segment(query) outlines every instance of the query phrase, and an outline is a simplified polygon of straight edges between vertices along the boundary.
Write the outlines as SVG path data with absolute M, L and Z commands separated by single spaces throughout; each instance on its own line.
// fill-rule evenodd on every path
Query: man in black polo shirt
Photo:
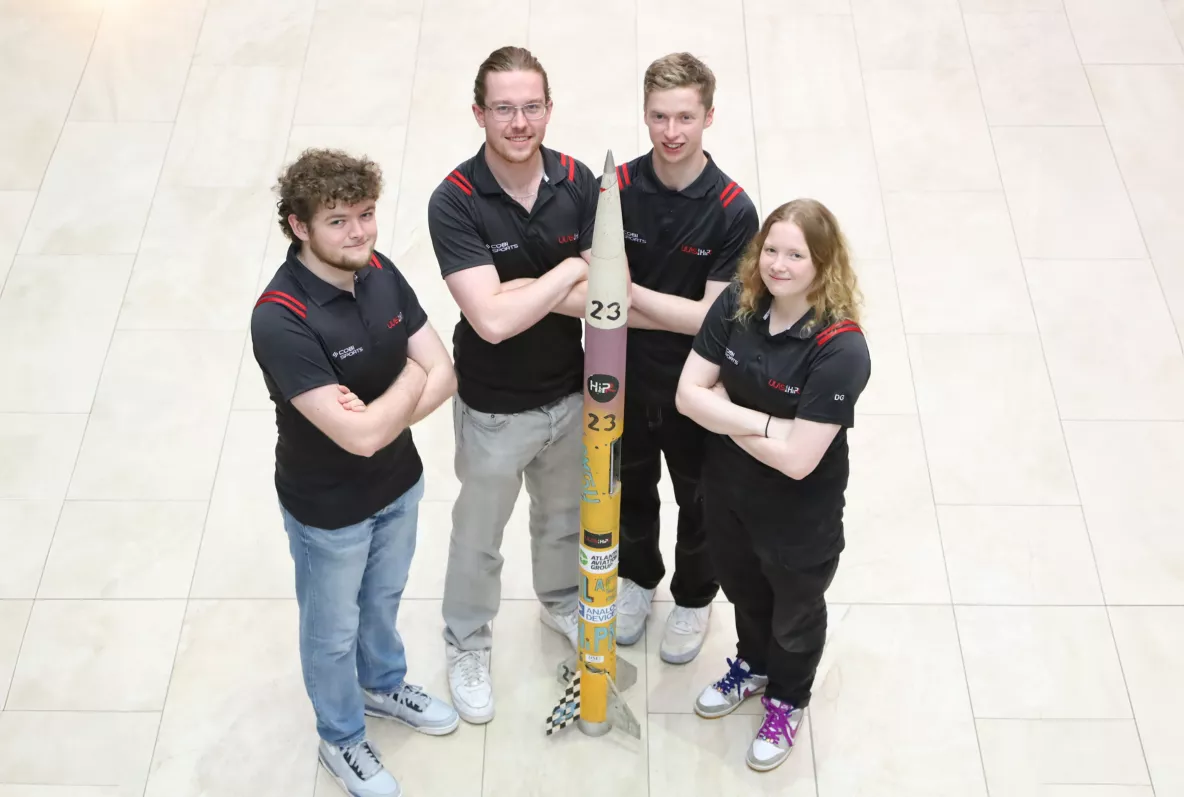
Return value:
M 393 719 L 432 736 L 450 733 L 459 724 L 455 710 L 405 680 L 407 666 L 403 643 L 394 626 L 415 546 L 418 504 L 423 492 L 423 469 L 409 427 L 435 410 L 456 388 L 449 356 L 412 290 L 392 261 L 375 252 L 375 205 L 381 190 L 382 176 L 376 164 L 333 150 L 309 150 L 288 167 L 279 182 L 279 224 L 292 242 L 285 260 L 255 306 L 250 324 L 254 353 L 275 406 L 278 433 L 275 481 L 294 564 L 304 682 L 316 715 L 320 762 L 353 797 L 398 796 L 399 787 L 366 740 L 364 714 Z
M 633 283 L 627 349 L 627 385 L 623 439 L 620 574 L 616 640 L 625 646 L 635 643 L 643 632 L 655 589 L 666 574 L 659 545 L 661 455 L 665 457 L 679 511 L 672 592 L 676 605 L 667 618 L 659 650 L 662 660 L 677 664 L 691 661 L 701 649 L 708 627 L 711 603 L 718 590 L 706 545 L 699 482 L 706 431 L 679 413 L 674 404 L 679 375 L 708 308 L 733 276 L 739 257 L 759 226 L 756 209 L 746 193 L 718 167 L 702 146 L 703 131 L 713 122 L 714 75 L 704 63 L 686 52 L 660 57 L 649 66 L 644 77 L 644 116 L 653 148 L 643 156 L 617 168 L 627 249 Z
M 478 69 L 473 112 L 487 139 L 476 155 L 449 173 L 430 198 L 428 223 L 441 272 L 462 313 L 453 338 L 459 389 L 454 403 L 455 465 L 461 488 L 453 510 L 453 527 L 443 602 L 446 648 L 452 701 L 463 719 L 475 723 L 489 722 L 495 712 L 489 666 L 492 641 L 491 624 L 499 608 L 502 534 L 524 482 L 529 496 L 534 588 L 543 608 L 541 620 L 576 646 L 583 354 L 581 341 L 584 294 L 573 286 L 585 282 L 600 182 L 583 163 L 541 145 L 551 110 L 549 84 L 541 64 L 525 48 L 505 47 L 493 52 Z

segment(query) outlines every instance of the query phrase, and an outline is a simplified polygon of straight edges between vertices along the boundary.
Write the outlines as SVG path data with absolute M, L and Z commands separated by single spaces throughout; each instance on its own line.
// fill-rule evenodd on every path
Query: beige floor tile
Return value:
M 2 286 L 8 274 L 34 204 L 36 191 L 0 191 L 0 286 Z
M 858 419 L 856 427 L 848 432 L 851 451 L 851 471 L 844 522 L 847 545 L 827 598 L 835 602 L 909 603 L 948 603 L 950 599 L 920 426 L 915 415 L 896 416 L 868 416 Z
M 955 794 L 970 797 L 987 797 L 953 619 L 949 607 L 879 606 L 853 606 L 845 614 L 839 627 L 832 634 L 821 666 L 828 670 L 816 683 L 810 708 L 818 792 L 822 795 L 872 795 L 943 797 Z
M 959 0 L 964 13 L 1010 13 L 1033 12 L 1052 12 L 1059 11 L 1063 13 L 1063 0 Z
M 65 7 L 59 3 L 34 3 L 24 0 L 19 4 L 0 10 L 0 106 L 5 110 L 0 124 L 0 190 L 37 190 L 52 156 L 99 25 L 101 7 L 94 3 L 81 4 L 77 7 Z M 29 75 L 36 75 L 37 89 L 30 91 Z
M 2 500 L 0 504 L 0 599 L 35 598 L 60 511 L 62 502 L 55 500 Z
M 1184 503 L 1180 502 L 1178 474 L 1184 470 L 1184 424 L 1135 422 L 1066 422 L 1065 433 L 1106 600 L 1112 604 L 1179 604 L 1184 602 L 1184 584 L 1179 577 L 1184 567 L 1184 544 L 1178 531 L 1184 521 Z
M 142 598 L 187 598 L 206 512 L 205 502 L 108 502 L 67 501 L 63 507 L 38 594 L 38 598 L 109 599 Z
M 142 793 L 160 717 L 156 712 L 119 712 L 7 711 L 0 715 L 0 782 L 21 785 L 0 787 L 3 797 L 130 797 Z M 52 739 L 69 755 L 45 755 L 46 739 Z M 101 791 L 98 786 L 108 787 L 112 791 Z
M 383 126 L 406 125 L 411 111 L 411 88 L 414 77 L 420 17 L 418 10 L 392 14 L 367 15 L 367 34 L 377 46 L 357 46 L 357 17 L 334 10 L 318 10 L 315 15 L 294 121 L 300 125 L 350 125 Z M 342 80 L 342 74 L 365 75 L 367 80 Z
M 1184 50 L 1174 35 L 1171 24 L 1161 0 L 1065 0 L 1065 7 L 1084 63 L 1184 63 Z
M 1184 658 L 1184 607 L 1117 607 L 1110 610 L 1114 633 L 1126 677 L 1151 780 L 1157 795 L 1171 795 L 1184 792 L 1184 770 L 1180 766 L 1179 751 L 1183 735 L 1178 719 L 1184 708 L 1184 690 L 1179 677 L 1180 665 Z
M 0 600 L 0 690 L 7 694 L 15 668 L 32 606 L 32 601 L 24 600 Z
M 869 414 L 916 414 L 917 408 L 908 351 L 899 304 L 895 273 L 890 260 L 858 260 L 855 266 L 864 298 L 863 313 L 860 324 L 863 329 L 872 361 L 872 376 L 856 406 L 857 416 Z
M 147 601 L 40 601 L 34 606 L 6 706 L 8 710 L 89 711 L 158 711 L 163 707 L 185 605 L 183 601 L 155 600 Z
M 491 669 L 498 715 L 486 728 L 485 761 L 483 792 L 484 797 L 541 797 L 552 794 L 557 783 L 583 768 L 593 757 L 597 762 L 598 783 L 606 792 L 625 797 L 639 797 L 648 793 L 646 694 L 647 683 L 645 661 L 629 649 L 619 654 L 638 667 L 638 682 L 622 694 L 642 727 L 640 742 L 617 730 L 602 738 L 585 737 L 576 727 L 569 727 L 555 736 L 545 736 L 544 721 L 564 691 L 555 674 L 558 664 L 574 653 L 566 640 L 539 622 L 539 605 L 533 601 L 504 602 L 495 636 Z
M 177 500 L 209 500 L 234 385 L 242 342 L 241 333 L 123 331 L 114 336 L 70 489 L 72 499 Z
M 1025 266 L 1058 408 L 1063 419 L 1152 420 L 1184 420 L 1184 408 L 1177 397 L 1184 392 L 1184 357 L 1154 269 L 1149 261 L 1028 261 Z M 1097 307 L 1087 323 L 1081 315 L 1082 307 Z M 1116 386 L 1117 390 L 1098 389 L 1105 384 Z M 1139 313 L 1129 314 L 1130 307 L 1140 307 Z M 1137 347 L 1130 346 L 1132 340 L 1140 341 Z
M 937 511 L 954 602 L 967 604 L 1064 605 L 1101 605 L 1103 601 L 1089 538 L 1081 510 L 1077 507 L 938 506 Z
M 131 254 L 137 250 L 169 140 L 171 125 L 160 123 L 70 123 L 66 125 L 47 171 L 19 251 L 23 254 Z
M 1125 184 L 1132 193 L 1178 191 L 1184 175 L 1184 156 L 1177 145 L 1184 132 L 1184 65 L 1142 65 L 1138 66 L 1088 66 L 1087 73 Z
M 660 602 L 654 601 L 643 638 L 632 646 L 617 648 L 631 662 L 647 670 L 646 682 L 649 690 L 645 702 L 650 714 L 693 714 L 693 705 L 697 696 L 704 688 L 724 675 L 728 670 L 727 658 L 735 658 L 737 641 L 733 606 L 727 603 L 713 605 L 708 634 L 702 649 L 695 659 L 684 665 L 666 664 L 660 657 L 660 646 L 667 618 L 674 606 L 673 602 Z M 737 708 L 737 713 L 751 715 L 764 714 L 759 701 L 749 701 Z
M 969 13 L 964 17 L 988 120 L 991 125 L 1098 125 L 1100 120 L 1067 18 L 1059 8 L 1049 12 Z
M 983 607 L 955 606 L 969 689 L 977 718 L 1018 719 L 1129 719 L 1132 713 L 1105 609 L 1101 607 Z
M 205 3 L 198 0 L 186 0 L 165 5 L 119 4 L 106 8 L 86 67 L 70 110 L 70 121 L 139 122 L 172 122 L 175 118 L 202 22 Z
M 195 66 L 270 66 L 299 68 L 304 61 L 314 16 L 315 0 L 207 0 L 204 22 L 193 60 Z
M 13 343 L 0 349 L 0 373 L 21 374 L 25 383 L 36 386 L 35 390 L 0 392 L 0 411 L 86 413 L 90 411 L 132 267 L 131 255 L 77 256 L 17 256 L 0 300 L 0 338 Z
M 169 187 L 271 188 L 281 168 L 301 77 L 299 67 L 263 66 L 195 66 L 191 68 L 161 176 L 161 185 Z
M 695 715 L 655 714 L 650 718 L 650 794 L 676 794 L 685 797 L 703 797 L 733 793 L 787 797 L 816 797 L 808 715 L 801 725 L 790 758 L 772 773 L 757 773 L 747 767 L 745 759 L 749 745 L 761 724 L 761 716 L 733 715 L 714 721 L 704 720 Z
M 973 70 L 967 69 L 911 69 L 865 71 L 864 78 L 881 183 L 886 191 L 978 191 L 997 190 L 1000 186 L 999 172 L 991 149 L 991 140 Z
M 860 65 L 860 54 L 851 17 L 839 14 L 786 15 L 782 5 L 755 11 L 745 2 L 745 15 L 750 77 L 754 94 L 762 100 L 752 104 L 756 131 L 763 133 L 806 128 L 848 128 L 867 129 L 869 124 Z M 786 50 L 794 51 L 811 69 L 786 71 L 783 67 Z
M 892 192 L 885 197 L 897 284 L 900 292 L 905 329 L 910 333 L 1007 333 L 1036 332 L 1036 328 L 1006 201 L 1002 192 Z
M 185 188 L 164 187 L 156 194 L 117 325 L 123 330 L 247 330 L 258 278 L 259 263 L 268 239 L 268 223 L 275 212 L 275 197 L 265 189 Z
M 1144 244 L 1104 130 L 1097 128 L 1003 128 L 994 130 L 995 147 L 1021 254 L 1024 258 L 1137 258 L 1147 256 Z
M 196 797 L 213 793 L 229 797 L 312 797 L 316 764 L 315 719 L 302 683 L 298 644 L 298 615 L 295 600 L 191 601 L 185 614 L 177 657 L 144 797 Z
M 918 69 L 966 69 L 971 67 L 970 53 L 958 0 L 852 0 L 854 23 L 858 38 L 863 70 Z
M 909 345 L 935 501 L 940 504 L 1077 504 L 1078 498 L 1044 361 L 1036 335 L 909 335 Z
M 0 414 L 0 499 L 61 500 L 65 495 L 82 440 L 87 421 L 87 415 Z
M 294 598 L 294 572 L 274 482 L 276 429 L 273 412 L 233 411 L 230 416 L 215 479 L 209 511 L 193 577 L 192 598 Z
M 978 732 L 989 786 L 992 794 L 1004 794 L 1019 797 L 1046 797 L 1051 789 L 1065 788 L 1067 797 L 1079 794 L 1072 789 L 1085 788 L 1079 797 L 1093 797 L 1090 788 L 1143 788 L 1139 784 L 1150 784 L 1135 721 L 1125 720 L 978 720 Z

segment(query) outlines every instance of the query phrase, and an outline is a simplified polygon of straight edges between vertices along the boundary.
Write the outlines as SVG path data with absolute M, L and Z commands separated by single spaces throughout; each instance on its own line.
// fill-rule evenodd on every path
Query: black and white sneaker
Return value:
M 319 761 L 344 791 L 352 797 L 400 797 L 401 791 L 397 781 L 385 768 L 369 743 L 364 740 L 349 747 L 340 747 L 321 740 L 319 747 Z

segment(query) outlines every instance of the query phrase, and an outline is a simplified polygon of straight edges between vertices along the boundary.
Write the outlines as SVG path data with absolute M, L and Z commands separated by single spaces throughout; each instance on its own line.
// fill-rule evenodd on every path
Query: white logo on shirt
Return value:
M 641 238 L 639 234 L 625 230 L 624 235 L 625 239 L 632 242 L 641 244 L 645 244 L 647 243 L 645 239 Z
M 485 246 L 492 252 L 495 253 L 501 253 L 518 249 L 519 247 L 517 243 L 504 242 Z
M 344 359 L 361 353 L 364 351 L 363 347 L 350 345 L 344 349 L 334 352 L 330 355 L 335 359 Z
M 730 348 L 725 348 L 725 356 L 728 361 L 735 365 L 739 365 L 738 361 L 734 353 Z

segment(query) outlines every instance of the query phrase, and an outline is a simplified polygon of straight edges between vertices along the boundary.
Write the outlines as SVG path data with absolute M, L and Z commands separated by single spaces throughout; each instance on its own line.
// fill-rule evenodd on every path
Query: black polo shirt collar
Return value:
M 503 195 L 508 196 L 493 174 L 486 159 L 486 150 L 487 144 L 483 143 L 473 161 L 473 185 L 482 195 Z M 553 186 L 569 178 L 574 170 L 574 160 L 567 156 L 561 157 L 547 147 L 541 147 L 544 167 L 544 177 L 543 184 Z
M 353 298 L 349 292 L 341 289 L 314 274 L 299 258 L 301 246 L 294 242 L 289 245 L 285 265 L 306 293 L 310 299 L 320 306 L 324 306 L 335 299 L 343 297 Z M 373 266 L 368 266 L 355 273 L 355 282 L 363 282 L 373 270 Z
M 720 171 L 709 152 L 704 151 L 707 161 L 704 168 L 694 181 L 680 191 L 675 191 L 665 186 L 658 177 L 654 169 L 653 163 L 654 153 L 652 149 L 639 160 L 639 169 L 640 173 L 635 181 L 640 189 L 651 194 L 663 193 L 670 194 L 679 194 L 691 198 L 700 199 L 705 197 L 714 190 L 720 175 Z
M 760 329 L 761 334 L 767 339 L 772 340 L 791 338 L 806 340 L 813 338 L 821 329 L 821 325 L 808 326 L 816 318 L 816 310 L 812 305 L 802 317 L 793 323 L 790 327 L 775 334 L 770 334 L 769 318 L 771 310 L 772 298 L 770 294 L 765 294 L 758 303 L 757 310 L 763 322 Z

